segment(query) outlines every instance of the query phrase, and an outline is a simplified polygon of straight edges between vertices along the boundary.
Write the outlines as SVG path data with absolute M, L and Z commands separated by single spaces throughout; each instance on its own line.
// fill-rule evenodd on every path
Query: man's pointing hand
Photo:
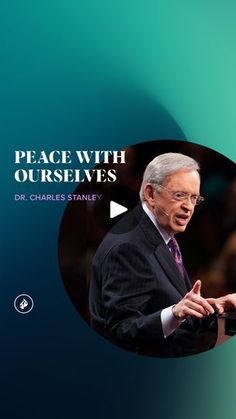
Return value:
M 215 313 L 213 308 L 208 301 L 201 296 L 201 281 L 197 280 L 193 286 L 190 292 L 187 293 L 179 303 L 175 305 L 172 309 L 174 317 L 179 320 L 185 320 L 188 316 L 192 316 L 198 318 L 202 318 L 209 315 Z

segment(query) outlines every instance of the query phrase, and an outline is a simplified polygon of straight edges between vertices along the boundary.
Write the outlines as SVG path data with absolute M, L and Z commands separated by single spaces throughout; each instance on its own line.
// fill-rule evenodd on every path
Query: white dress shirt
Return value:
M 175 331 L 184 320 L 177 320 L 174 316 L 172 311 L 173 305 L 166 308 L 161 311 L 161 321 L 163 333 L 165 338 Z M 151 212 L 144 201 L 142 204 L 143 209 L 148 216 L 151 220 L 161 235 L 166 244 L 168 243 L 172 236 L 160 226 L 153 213 Z

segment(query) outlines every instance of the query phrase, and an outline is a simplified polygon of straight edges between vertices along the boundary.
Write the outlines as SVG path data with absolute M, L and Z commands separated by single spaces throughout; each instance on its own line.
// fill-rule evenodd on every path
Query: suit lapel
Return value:
M 185 281 L 180 272 L 178 267 L 169 250 L 165 243 L 164 242 L 160 244 L 159 244 L 155 251 L 155 255 L 162 267 L 168 277 L 170 281 L 180 293 L 180 294 L 184 296 L 188 290 Z
M 182 276 L 177 265 L 164 241 L 159 232 L 142 208 L 139 204 L 134 211 L 140 226 L 144 233 L 146 238 L 152 243 L 155 248 L 155 255 L 162 267 L 170 281 L 180 293 L 183 297 L 190 289 L 189 279 L 186 284 L 186 281 Z

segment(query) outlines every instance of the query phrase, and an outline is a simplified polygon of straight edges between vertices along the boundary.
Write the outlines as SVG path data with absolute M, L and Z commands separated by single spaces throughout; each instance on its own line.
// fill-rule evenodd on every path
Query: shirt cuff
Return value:
M 174 305 L 173 305 L 166 308 L 161 311 L 161 321 L 164 338 L 166 338 L 176 330 L 180 325 L 182 323 L 186 320 L 177 320 L 174 316 L 172 310 L 172 309 Z

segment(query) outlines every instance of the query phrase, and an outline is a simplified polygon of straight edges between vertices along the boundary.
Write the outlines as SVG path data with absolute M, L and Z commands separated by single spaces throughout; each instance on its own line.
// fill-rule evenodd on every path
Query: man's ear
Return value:
M 155 198 L 154 197 L 155 191 L 153 187 L 150 183 L 146 183 L 144 187 L 144 194 L 145 200 L 150 204 L 148 205 L 153 206 L 155 202 Z

